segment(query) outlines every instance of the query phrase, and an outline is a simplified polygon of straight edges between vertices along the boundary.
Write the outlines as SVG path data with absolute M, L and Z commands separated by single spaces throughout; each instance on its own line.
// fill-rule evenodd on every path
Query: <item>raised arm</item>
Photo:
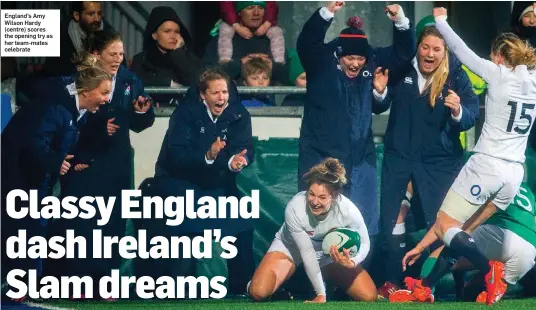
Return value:
M 434 8 L 434 15 L 436 22 L 436 27 L 443 36 L 449 48 L 464 65 L 477 75 L 483 79 L 488 83 L 493 83 L 493 78 L 498 76 L 496 72 L 500 69 L 497 65 L 490 61 L 481 58 L 468 47 L 463 41 L 454 31 L 447 22 L 447 10 L 443 8 Z
M 416 52 L 416 47 L 414 31 L 411 28 L 409 19 L 405 16 L 403 8 L 396 4 L 386 6 L 385 10 L 393 22 L 393 45 L 383 48 L 378 48 L 374 50 L 376 57 L 377 65 L 382 67 L 385 69 L 395 70 L 410 63 L 415 56 Z
M 303 261 L 305 271 L 315 291 L 317 296 L 321 295 L 326 296 L 326 291 L 322 275 L 320 266 L 316 258 L 316 254 L 311 240 L 309 236 L 301 226 L 295 212 L 295 208 L 292 207 L 292 203 L 297 201 L 294 198 L 287 206 L 285 212 L 285 224 L 298 248 L 301 257 Z
M 309 19 L 305 24 L 297 40 L 297 51 L 301 62 L 308 76 L 317 72 L 323 72 L 325 66 L 330 65 L 329 58 L 334 58 L 332 52 L 324 42 L 326 33 L 333 20 L 334 13 L 341 9 L 344 4 L 343 0 L 336 2 L 332 2 L 326 7 L 318 9 Z
M 372 112 L 375 114 L 380 114 L 387 111 L 391 104 L 391 99 L 388 95 L 388 91 L 387 87 L 389 70 L 387 69 L 383 71 L 381 67 L 377 67 L 374 73 L 373 90 L 372 103 Z

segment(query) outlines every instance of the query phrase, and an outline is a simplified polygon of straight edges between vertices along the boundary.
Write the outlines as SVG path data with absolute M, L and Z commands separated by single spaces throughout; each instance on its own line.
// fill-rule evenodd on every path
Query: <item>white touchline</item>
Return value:
M 73 308 L 66 308 L 54 306 L 42 304 L 43 303 L 28 302 L 24 302 L 23 304 L 29 307 L 33 307 L 46 309 L 53 310 L 77 310 Z

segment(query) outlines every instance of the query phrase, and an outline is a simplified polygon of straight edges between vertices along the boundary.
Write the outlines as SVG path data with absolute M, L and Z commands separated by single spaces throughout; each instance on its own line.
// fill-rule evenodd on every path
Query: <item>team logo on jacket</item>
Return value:
M 405 77 L 404 83 L 409 84 L 413 84 L 413 81 L 411 77 Z
M 125 89 L 124 94 L 125 96 L 129 96 L 130 94 L 131 88 L 129 84 L 125 84 Z
M 69 126 L 70 128 L 73 124 L 73 120 L 70 120 Z

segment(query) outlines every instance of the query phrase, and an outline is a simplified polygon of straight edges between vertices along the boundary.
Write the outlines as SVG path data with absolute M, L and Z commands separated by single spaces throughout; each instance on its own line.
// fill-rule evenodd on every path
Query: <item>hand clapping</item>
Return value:
M 140 96 L 139 95 L 138 99 L 133 101 L 133 104 L 134 108 L 137 112 L 144 113 L 148 111 L 151 105 L 150 98 L 147 98 Z

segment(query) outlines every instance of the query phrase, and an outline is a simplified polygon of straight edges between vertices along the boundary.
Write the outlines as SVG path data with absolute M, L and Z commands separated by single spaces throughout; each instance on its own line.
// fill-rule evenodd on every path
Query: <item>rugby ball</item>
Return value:
M 322 244 L 322 249 L 325 254 L 330 255 L 330 247 L 333 245 L 337 247 L 338 251 L 342 253 L 344 248 L 348 250 L 351 257 L 356 255 L 359 250 L 360 246 L 360 236 L 357 231 L 345 228 L 338 228 L 328 233 L 324 238 Z

